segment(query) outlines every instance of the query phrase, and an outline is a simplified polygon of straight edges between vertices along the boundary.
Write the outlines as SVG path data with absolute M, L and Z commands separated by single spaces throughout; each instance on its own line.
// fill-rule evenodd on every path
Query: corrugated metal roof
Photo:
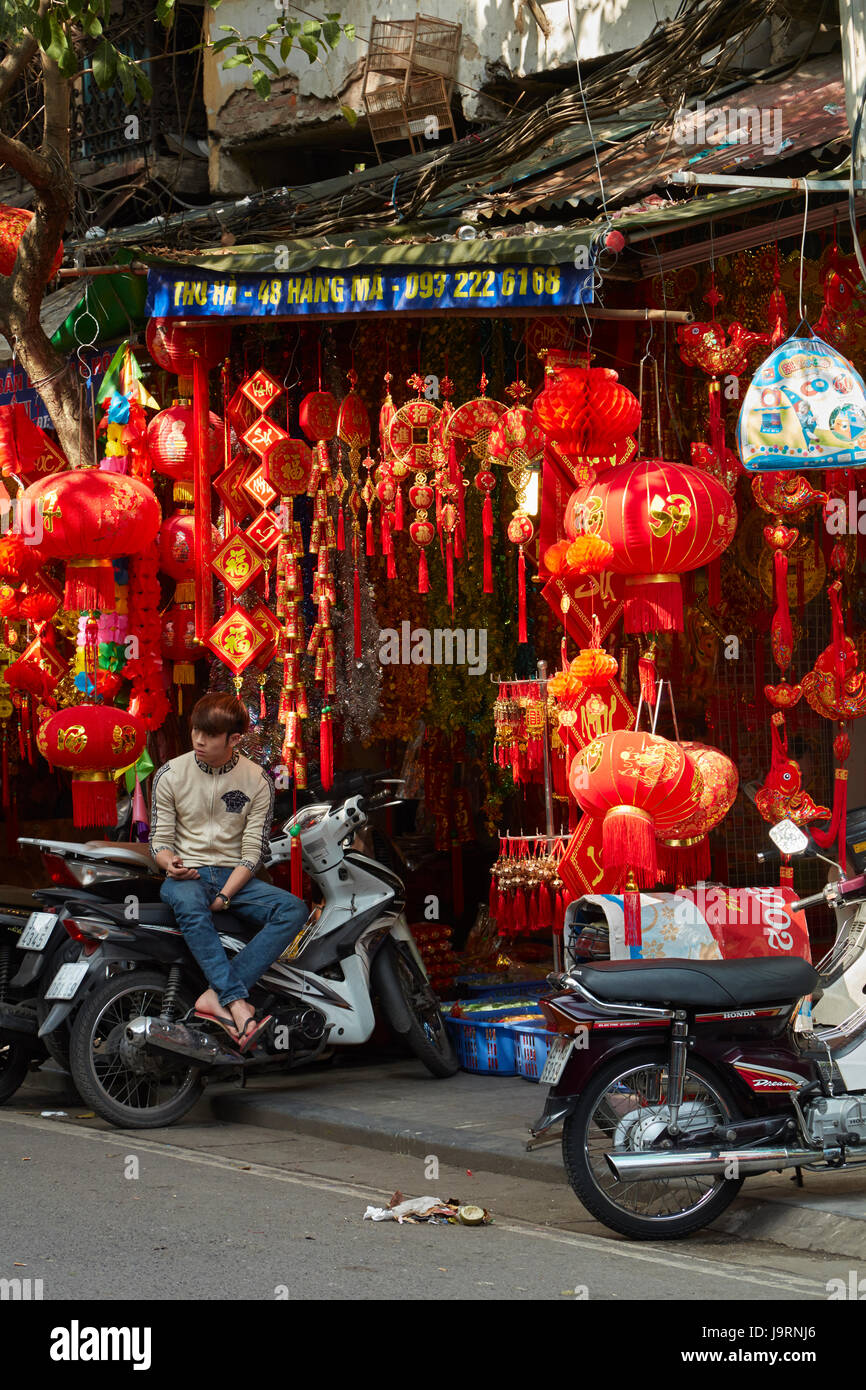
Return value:
M 613 204 L 625 197 L 637 198 L 663 183 L 671 172 L 686 167 L 721 173 L 750 172 L 832 142 L 850 140 L 846 114 L 844 83 L 838 57 L 807 63 L 794 75 L 779 81 L 754 84 L 707 104 L 682 120 L 633 134 L 624 148 L 599 149 L 599 157 L 607 202 Z M 489 187 L 469 209 L 486 219 L 508 215 L 516 217 L 601 201 L 595 157 L 585 153 L 578 159 L 555 170 L 540 170 L 532 179 Z

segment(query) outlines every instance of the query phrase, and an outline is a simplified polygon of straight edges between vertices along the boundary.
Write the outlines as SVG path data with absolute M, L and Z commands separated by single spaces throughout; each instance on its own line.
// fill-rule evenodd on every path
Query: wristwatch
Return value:
M 222 900 L 227 909 L 230 904 L 231 900 L 224 892 L 220 892 L 216 894 L 217 898 Z

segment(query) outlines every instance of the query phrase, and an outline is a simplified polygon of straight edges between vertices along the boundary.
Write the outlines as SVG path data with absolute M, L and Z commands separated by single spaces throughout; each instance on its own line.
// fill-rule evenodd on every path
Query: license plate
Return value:
M 72 999 L 88 971 L 90 964 L 86 961 L 63 964 L 58 971 L 45 994 L 45 999 Z
M 56 915 L 43 912 L 32 912 L 17 944 L 19 949 L 38 951 L 43 950 L 49 939 L 58 919 Z
M 555 1038 L 550 1048 L 538 1084 L 547 1085 L 555 1085 L 559 1081 L 575 1045 L 575 1038 L 560 1035 Z

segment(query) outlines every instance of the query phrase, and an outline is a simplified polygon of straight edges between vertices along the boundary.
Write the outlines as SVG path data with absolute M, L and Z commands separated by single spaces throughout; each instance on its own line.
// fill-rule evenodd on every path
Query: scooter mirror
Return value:
M 773 842 L 782 853 L 788 855 L 801 853 L 809 847 L 809 840 L 806 834 L 790 819 L 786 818 L 775 825 L 769 830 L 769 836 Z

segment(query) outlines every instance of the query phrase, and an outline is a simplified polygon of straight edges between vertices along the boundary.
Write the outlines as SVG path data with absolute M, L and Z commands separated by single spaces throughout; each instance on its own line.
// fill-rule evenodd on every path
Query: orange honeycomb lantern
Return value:
M 533 419 L 547 437 L 555 442 L 564 454 L 595 457 L 610 454 L 613 446 L 632 433 L 640 421 L 641 409 L 636 397 L 619 379 L 614 369 L 565 366 L 555 362 L 547 368 L 548 374 L 544 389 L 533 404 Z

